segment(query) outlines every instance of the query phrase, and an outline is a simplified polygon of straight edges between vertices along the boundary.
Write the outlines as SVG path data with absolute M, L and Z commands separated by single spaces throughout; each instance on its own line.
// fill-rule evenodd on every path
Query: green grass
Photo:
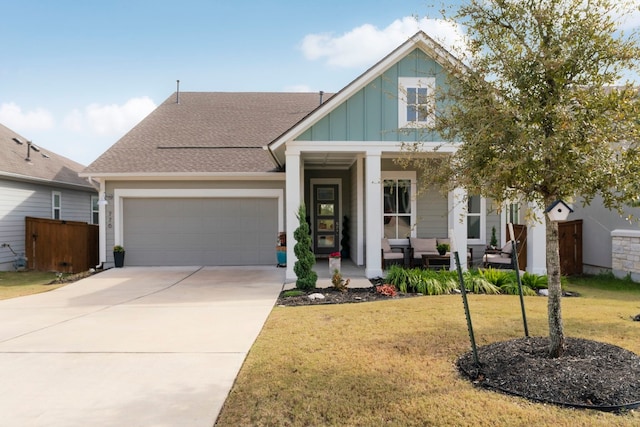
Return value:
M 63 286 L 65 284 L 56 284 L 50 285 L 51 282 L 56 279 L 58 273 L 50 272 L 43 272 L 29 271 L 15 272 L 11 271 L 9 272 L 0 272 L 0 300 L 49 291 Z
M 471 348 L 460 295 L 440 295 L 369 303 L 302 307 L 275 307 L 250 352 L 231 391 L 218 420 L 219 426 L 490 426 L 640 426 L 640 415 L 637 411 L 621 415 L 567 409 L 478 389 L 458 374 L 455 365 L 456 359 Z M 563 316 L 566 335 L 606 342 L 640 353 L 639 324 L 630 320 L 630 316 L 640 313 L 640 285 L 600 277 L 571 279 L 566 288 L 582 293 L 583 297 L 563 299 Z M 470 294 L 469 301 L 476 341 L 480 345 L 524 336 L 518 296 Z M 547 336 L 547 298 L 532 296 L 525 298 L 529 331 L 532 336 Z

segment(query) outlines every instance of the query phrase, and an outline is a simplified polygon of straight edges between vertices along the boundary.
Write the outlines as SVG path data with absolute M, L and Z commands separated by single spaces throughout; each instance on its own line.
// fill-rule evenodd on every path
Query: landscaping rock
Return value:
M 306 297 L 313 301 L 314 300 L 320 299 L 321 300 L 325 299 L 325 297 L 323 294 L 319 293 L 313 293 L 309 295 Z

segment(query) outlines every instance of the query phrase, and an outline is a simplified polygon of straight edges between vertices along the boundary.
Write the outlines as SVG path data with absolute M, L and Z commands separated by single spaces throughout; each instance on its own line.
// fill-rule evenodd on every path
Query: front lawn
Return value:
M 297 307 L 275 307 L 247 358 L 218 420 L 219 426 L 422 426 L 426 425 L 485 426 L 526 426 L 531 425 L 580 426 L 634 426 L 640 424 L 640 414 L 636 411 L 621 415 L 568 409 L 533 402 L 476 388 L 458 374 L 455 364 L 458 357 L 470 348 L 462 302 L 460 295 L 441 295 L 369 303 Z M 581 292 L 582 297 L 563 299 L 563 315 L 566 335 L 607 342 L 640 354 L 640 323 L 630 319 L 640 312 L 640 285 L 611 279 L 597 278 L 570 280 L 566 290 Z M 473 295 L 469 299 L 476 340 L 479 346 L 524 336 L 518 296 L 509 295 Z M 529 330 L 532 336 L 547 336 L 547 298 L 532 296 L 525 298 Z
M 57 279 L 57 273 L 53 272 L 21 271 L 22 272 L 8 271 L 0 271 L 0 300 L 49 291 L 61 287 L 65 283 L 48 284 Z

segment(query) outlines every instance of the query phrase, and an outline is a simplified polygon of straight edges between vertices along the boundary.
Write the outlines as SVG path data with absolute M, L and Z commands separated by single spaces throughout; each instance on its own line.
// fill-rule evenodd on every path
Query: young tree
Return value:
M 509 199 L 533 203 L 543 210 L 556 200 L 575 201 L 579 198 L 587 205 L 599 194 L 607 207 L 622 212 L 624 205 L 640 195 L 638 138 L 640 129 L 638 93 L 631 85 L 619 83 L 624 71 L 636 69 L 640 51 L 635 34 L 627 35 L 620 31 L 618 23 L 631 12 L 632 3 L 622 0 L 470 0 L 461 7 L 453 18 L 467 28 L 468 46 L 467 68 L 453 74 L 435 126 L 445 140 L 464 142 L 455 153 L 435 167 L 433 161 L 424 163 L 426 168 L 438 168 L 446 188 L 463 187 L 470 194 L 480 194 L 494 199 L 499 206 Z M 550 355 L 557 358 L 564 350 L 557 223 L 546 220 L 546 231 L 549 296 L 548 305 Z
M 309 225 L 306 220 L 306 210 L 304 204 L 300 205 L 297 215 L 299 222 L 299 226 L 294 232 L 294 237 L 296 241 L 294 248 L 294 252 L 297 258 L 294 268 L 297 277 L 296 286 L 299 289 L 306 290 L 315 289 L 317 280 L 317 273 L 311 269 L 315 263 L 315 257 L 311 250 L 311 241 Z

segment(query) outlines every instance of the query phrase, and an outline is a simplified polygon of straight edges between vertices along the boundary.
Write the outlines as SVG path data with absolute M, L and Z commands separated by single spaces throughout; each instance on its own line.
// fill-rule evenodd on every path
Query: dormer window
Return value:
M 434 97 L 435 87 L 435 78 L 399 78 L 399 91 L 398 95 L 399 105 L 398 104 L 399 114 L 398 119 L 400 128 L 432 127 L 435 122 L 434 114 L 435 112 L 435 101 Z

